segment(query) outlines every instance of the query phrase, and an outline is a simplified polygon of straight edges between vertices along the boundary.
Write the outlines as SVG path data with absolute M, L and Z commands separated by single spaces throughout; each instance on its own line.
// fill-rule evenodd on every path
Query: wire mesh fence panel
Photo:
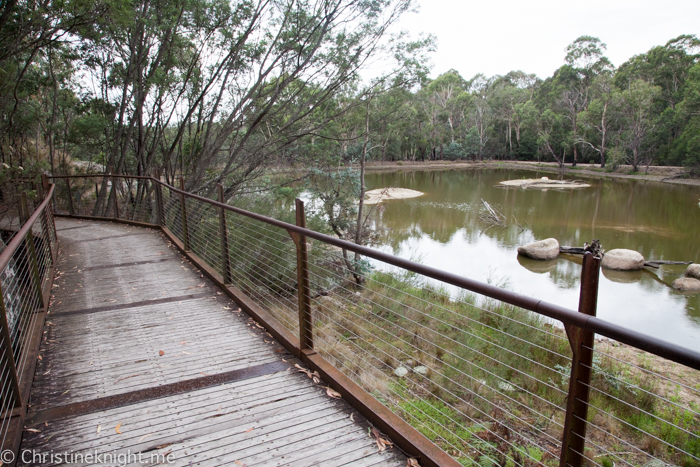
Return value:
M 32 233 L 37 264 L 39 279 L 42 289 L 46 280 L 50 278 L 48 276 L 52 262 L 52 256 L 51 252 L 52 246 L 51 232 L 50 230 L 48 213 L 46 209 L 40 214 L 40 218 L 33 224 Z
M 595 343 L 592 369 L 593 377 L 589 386 L 590 398 L 588 405 L 588 426 L 585 457 L 591 465 L 664 465 L 693 466 L 700 465 L 700 374 L 696 371 L 645 352 L 603 338 Z
M 246 217 L 229 212 L 227 216 L 227 234 L 233 285 L 260 304 L 289 330 L 298 334 L 298 311 L 296 257 L 296 246 L 287 231 Z
M 114 177 L 115 188 L 119 218 L 126 220 L 156 224 L 156 211 L 154 195 L 155 190 L 153 182 L 148 179 L 121 177 Z
M 178 193 L 170 189 L 167 185 L 163 185 L 161 190 L 163 199 L 162 200 L 164 220 L 165 227 L 166 227 L 181 241 L 183 240 L 182 211 L 181 197 Z
M 343 252 L 312 254 L 316 269 L 311 271 L 313 328 L 315 349 L 379 400 L 460 461 L 506 465 L 549 465 L 558 459 L 562 432 L 571 352 L 563 333 L 531 312 L 466 293 L 454 298 L 444 289 L 408 272 L 371 272 L 366 264 Z M 333 265 L 324 270 L 319 264 Z M 327 287 L 334 277 L 335 284 Z
M 30 336 L 43 305 L 40 298 L 33 268 L 33 261 L 31 257 L 29 244 L 26 238 L 15 252 L 10 263 L 8 263 L 7 274 L 3 277 L 2 288 L 4 302 L 7 315 L 12 348 L 18 375 L 21 380 L 29 375 L 23 375 L 27 365 L 27 359 L 29 353 Z
M 17 230 L 18 231 L 22 223 L 20 215 L 20 197 L 21 193 L 27 193 L 30 200 L 34 199 L 36 195 L 36 185 L 32 182 L 21 180 L 9 180 L 0 187 L 2 194 L 0 198 L 0 252 L 12 238 Z
M 0 423 L 0 442 L 5 446 L 12 416 L 17 416 L 18 412 L 12 410 L 27 402 L 20 397 L 20 387 L 27 387 L 33 376 L 33 366 L 43 322 L 45 284 L 51 280 L 51 269 L 57 249 L 55 228 L 50 211 L 50 202 L 42 199 L 31 203 L 33 207 L 42 209 L 35 215 L 30 216 L 31 225 L 26 223 L 18 229 L 17 235 L 4 251 L 0 273 L 0 412 L 2 416 Z M 53 187 L 46 196 L 53 195 Z
M 0 336 L 0 403 L 0 413 L 2 418 L 0 420 L 0 445 L 4 446 L 8 433 L 12 409 L 15 407 L 17 393 L 12 383 L 13 377 L 11 374 L 12 370 L 12 364 L 9 358 L 9 354 L 6 350 L 7 346 L 5 336 Z
M 221 273 L 221 243 L 219 217 L 219 209 L 214 206 L 203 201 L 188 197 L 186 200 L 188 227 L 190 249 L 198 256 L 209 266 L 216 271 Z

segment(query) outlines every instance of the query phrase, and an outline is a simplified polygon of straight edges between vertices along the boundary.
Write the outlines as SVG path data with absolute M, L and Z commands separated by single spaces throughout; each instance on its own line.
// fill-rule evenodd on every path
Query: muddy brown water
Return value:
M 520 178 L 558 177 L 550 173 L 520 170 L 492 169 L 457 169 L 366 174 L 367 189 L 387 187 L 407 188 L 424 192 L 422 197 L 384 202 L 377 212 L 377 223 L 390 230 L 382 238 L 379 249 L 477 280 L 505 286 L 512 290 L 576 310 L 579 294 L 580 258 L 562 254 L 557 260 L 544 262 L 525 259 L 517 256 L 517 246 L 552 237 L 562 245 L 579 246 L 592 239 L 599 239 L 604 249 L 625 248 L 640 251 L 647 260 L 671 260 L 700 262 L 700 187 L 665 184 L 658 182 L 618 179 L 584 178 L 591 187 L 572 190 L 546 190 L 499 186 L 499 181 Z M 602 271 L 599 293 L 598 316 L 615 323 L 700 351 L 700 294 L 682 294 L 671 288 L 672 281 L 683 275 L 686 266 L 663 266 L 657 270 L 648 268 L 634 272 Z M 507 218 L 507 227 L 490 226 L 481 220 L 482 198 Z

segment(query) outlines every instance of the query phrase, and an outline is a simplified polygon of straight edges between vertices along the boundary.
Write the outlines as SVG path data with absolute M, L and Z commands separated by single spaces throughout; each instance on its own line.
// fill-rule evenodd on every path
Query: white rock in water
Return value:
M 413 371 L 421 375 L 427 375 L 428 371 L 428 368 L 424 366 L 418 366 L 414 368 L 413 367 Z
M 685 277 L 687 278 L 680 278 L 673 281 L 672 287 L 680 291 L 700 291 L 700 280 L 693 278 Z
M 394 374 L 398 377 L 403 377 L 407 375 L 409 371 L 408 369 L 402 366 L 398 366 L 394 371 Z
M 642 269 L 644 266 L 644 257 L 637 251 L 625 249 L 614 249 L 604 253 L 601 265 L 603 268 L 615 270 L 629 271 Z
M 695 264 L 690 264 L 687 268 L 685 272 L 685 276 L 691 278 L 700 279 L 700 264 L 694 263 Z
M 557 240 L 553 238 L 549 238 L 544 240 L 532 243 L 518 248 L 518 254 L 522 255 L 529 258 L 537 260 L 551 260 L 557 258 L 559 254 L 559 244 Z

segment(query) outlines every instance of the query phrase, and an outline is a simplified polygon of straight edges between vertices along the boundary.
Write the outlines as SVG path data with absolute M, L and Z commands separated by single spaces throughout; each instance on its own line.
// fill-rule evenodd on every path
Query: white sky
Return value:
M 410 31 L 414 37 L 420 32 L 434 34 L 437 38 L 437 52 L 432 55 L 432 78 L 454 67 L 467 80 L 479 72 L 490 76 L 516 70 L 533 73 L 544 79 L 564 64 L 566 46 L 582 35 L 596 36 L 607 44 L 607 56 L 616 67 L 634 55 L 642 53 L 657 45 L 663 45 L 669 40 L 683 34 L 700 34 L 700 0 L 677 0 L 667 3 L 660 0 L 590 0 L 575 2 L 568 0 L 529 1 L 525 0 L 417 0 L 420 12 L 406 14 L 397 25 L 398 29 Z

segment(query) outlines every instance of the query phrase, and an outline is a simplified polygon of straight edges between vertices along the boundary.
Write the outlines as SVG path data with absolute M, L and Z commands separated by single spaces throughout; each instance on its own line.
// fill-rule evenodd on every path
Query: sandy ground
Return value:
M 365 204 L 377 204 L 383 201 L 393 199 L 404 199 L 422 196 L 424 193 L 419 191 L 403 188 L 381 188 L 367 191 L 366 194 Z
M 579 181 L 563 180 L 549 180 L 546 176 L 539 179 L 518 179 L 508 180 L 500 182 L 501 185 L 512 186 L 526 188 L 549 189 L 547 188 L 562 189 L 573 189 L 590 187 L 590 185 Z

